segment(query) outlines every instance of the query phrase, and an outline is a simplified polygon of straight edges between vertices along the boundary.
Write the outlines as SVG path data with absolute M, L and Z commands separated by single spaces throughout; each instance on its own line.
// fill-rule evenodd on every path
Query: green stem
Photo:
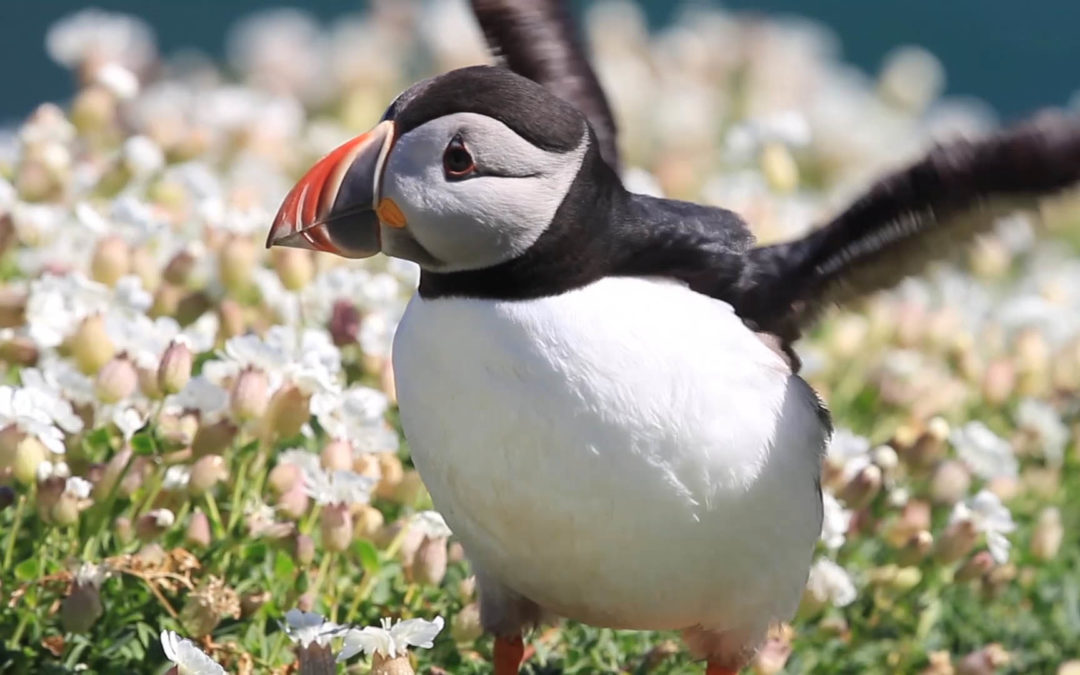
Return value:
M 204 495 L 204 499 L 214 532 L 216 538 L 224 538 L 225 532 L 220 513 L 214 496 L 211 491 L 207 491 Z
M 243 491 L 248 471 L 254 455 L 249 455 L 242 460 L 234 483 L 232 495 L 230 501 L 230 510 L 228 524 L 226 528 L 227 533 L 231 532 L 238 522 L 240 515 Z
M 27 626 L 33 613 L 31 612 L 24 612 L 9 642 L 9 648 L 13 650 L 17 650 L 23 633 Z
M 27 495 L 20 495 L 16 510 L 12 527 L 8 537 L 3 560 L 3 570 L 6 572 L 12 564 L 15 542 L 18 534 L 21 527 L 26 504 L 28 500 Z

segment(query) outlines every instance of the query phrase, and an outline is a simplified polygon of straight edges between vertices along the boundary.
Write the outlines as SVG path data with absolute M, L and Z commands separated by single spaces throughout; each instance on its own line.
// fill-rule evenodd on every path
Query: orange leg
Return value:
M 522 637 L 520 635 L 510 638 L 496 637 L 494 645 L 494 675 L 518 675 L 520 667 L 526 657 L 526 651 Z
M 720 666 L 712 663 L 708 663 L 706 668 L 705 675 L 738 675 L 738 671 Z

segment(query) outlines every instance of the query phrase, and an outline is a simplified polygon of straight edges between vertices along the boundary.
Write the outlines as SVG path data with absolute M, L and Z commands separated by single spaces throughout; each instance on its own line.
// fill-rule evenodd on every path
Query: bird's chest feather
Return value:
M 530 301 L 499 301 L 453 298 L 411 301 L 394 344 L 394 365 L 403 426 L 415 460 L 438 506 L 478 564 L 519 569 L 521 578 L 506 582 L 541 602 L 551 585 L 538 578 L 546 565 L 575 567 L 577 582 L 622 593 L 610 575 L 612 562 L 640 547 L 636 560 L 623 564 L 626 583 L 658 573 L 663 560 L 648 552 L 694 537 L 709 539 L 737 536 L 750 525 L 738 521 L 738 513 L 756 511 L 761 518 L 791 506 L 792 495 L 775 498 L 764 493 L 792 479 L 807 483 L 797 494 L 811 494 L 816 476 L 817 450 L 801 451 L 824 437 L 806 386 L 788 372 L 786 364 L 750 332 L 726 305 L 672 283 L 629 278 L 610 278 L 562 295 Z M 568 590 L 552 593 L 548 604 L 573 603 Z M 799 447 L 774 452 L 778 439 L 789 445 L 797 438 Z M 607 623 L 626 623 L 614 616 Z

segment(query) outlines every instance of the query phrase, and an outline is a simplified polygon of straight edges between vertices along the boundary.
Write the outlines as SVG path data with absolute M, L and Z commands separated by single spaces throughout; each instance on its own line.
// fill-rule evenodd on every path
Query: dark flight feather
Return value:
M 489 45 L 511 70 L 542 85 L 555 95 L 574 106 L 584 114 L 594 130 L 602 158 L 618 171 L 619 162 L 616 125 L 607 100 L 576 33 L 567 9 L 561 0 L 471 0 L 473 10 Z
M 1080 183 L 1080 117 L 1045 114 L 1029 122 L 976 141 L 960 140 L 936 147 L 921 160 L 876 182 L 866 193 L 821 228 L 795 241 L 751 249 L 737 286 L 725 288 L 704 284 L 702 290 L 729 301 L 749 324 L 791 341 L 830 304 L 843 304 L 889 286 L 920 271 L 930 262 L 951 256 L 978 233 L 987 230 L 998 216 L 1037 204 L 1039 198 L 1053 195 Z

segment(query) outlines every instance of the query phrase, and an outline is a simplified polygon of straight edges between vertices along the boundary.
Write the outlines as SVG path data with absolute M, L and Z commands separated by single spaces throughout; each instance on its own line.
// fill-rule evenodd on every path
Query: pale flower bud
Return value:
M 129 273 L 131 265 L 131 250 L 127 243 L 119 235 L 110 235 L 98 240 L 90 262 L 91 276 L 94 280 L 111 287 L 115 285 L 118 280 Z
M 380 479 L 381 473 L 379 459 L 376 454 L 366 452 L 353 457 L 352 470 L 360 475 L 376 479 Z
M 1031 550 L 1033 555 L 1040 560 L 1050 560 L 1056 557 L 1063 541 L 1064 530 L 1059 509 L 1052 507 L 1047 507 L 1039 515 L 1031 540 Z
M 416 675 L 412 666 L 407 653 L 399 655 L 393 658 L 386 657 L 379 653 L 375 653 L 372 658 L 372 666 L 370 671 L 370 675 Z
M 71 352 L 76 364 L 84 374 L 95 374 L 107 363 L 112 359 L 115 353 L 115 348 L 105 329 L 104 320 L 98 313 L 84 318 L 70 339 Z
M 189 347 L 182 341 L 174 340 L 166 349 L 161 358 L 157 373 L 158 386 L 161 392 L 168 394 L 173 394 L 182 390 L 187 384 L 190 378 L 193 362 L 193 356 Z
M 799 171 L 797 163 L 786 146 L 778 142 L 770 142 L 763 147 L 761 154 L 760 161 L 762 173 L 770 187 L 777 193 L 788 193 L 793 191 L 798 187 L 799 179 Z
M 18 443 L 12 468 L 13 474 L 16 480 L 25 485 L 30 485 L 36 481 L 38 468 L 46 459 L 47 449 L 35 436 L 26 436 Z
M 291 384 L 285 384 L 274 393 L 269 402 L 263 419 L 264 425 L 264 432 L 267 438 L 274 439 L 280 439 L 289 438 L 299 433 L 302 427 L 310 418 L 309 406 L 310 402 L 310 396 L 304 393 L 297 387 Z
M 133 363 L 125 356 L 121 355 L 111 360 L 102 367 L 98 373 L 95 382 L 95 394 L 103 403 L 116 403 L 133 395 L 138 387 L 138 374 Z
M 160 389 L 158 383 L 158 377 L 157 368 L 137 367 L 138 389 L 143 395 L 152 400 L 160 400 L 165 395 Z
M 409 470 L 404 472 L 402 479 L 395 490 L 394 499 L 397 503 L 408 506 L 414 506 L 427 495 L 427 490 L 419 473 L 415 470 Z
M 956 521 L 949 525 L 939 539 L 936 554 L 937 558 L 944 563 L 956 562 L 968 554 L 978 541 L 978 532 L 973 522 L 965 519 Z
M 323 547 L 330 551 L 341 552 L 347 549 L 352 540 L 353 532 L 352 518 L 348 507 L 343 504 L 330 504 L 323 507 L 319 515 Z
M 271 255 L 273 266 L 284 287 L 291 291 L 298 291 L 302 289 L 310 282 L 314 275 L 314 261 L 309 251 L 293 248 L 278 247 L 271 250 Z
M 250 238 L 245 236 L 231 236 L 223 245 L 219 253 L 218 265 L 219 277 L 223 286 L 232 294 L 240 293 L 246 290 L 251 283 L 256 259 L 256 250 L 254 244 Z
M 165 282 L 160 284 L 154 292 L 152 304 L 148 311 L 148 315 L 153 318 L 165 317 L 166 316 L 173 317 L 178 314 L 180 303 L 186 293 L 182 287 Z
M 881 489 L 882 481 L 881 469 L 874 465 L 868 465 L 861 470 L 841 491 L 838 496 L 850 509 L 859 509 L 869 504 Z
M 245 332 L 247 323 L 242 306 L 234 300 L 230 298 L 225 298 L 218 304 L 219 332 L 219 339 L 223 341 L 242 334 Z
M 347 441 L 338 439 L 332 441 L 325 446 L 320 454 L 321 465 L 328 471 L 341 470 L 351 470 L 354 463 L 352 445 Z
M 217 483 L 225 480 L 229 476 L 225 459 L 219 455 L 204 455 L 194 462 L 191 469 L 188 487 L 190 494 L 198 496 L 212 489 Z
M 113 531 L 120 542 L 125 544 L 131 541 L 134 533 L 131 519 L 125 516 L 119 516 L 114 520 L 113 527 Z
M 377 453 L 377 458 L 380 470 L 380 480 L 376 487 L 375 492 L 378 497 L 386 499 L 393 499 L 396 495 L 397 488 L 404 476 L 404 469 L 401 461 L 395 453 Z
M 190 545 L 197 547 L 206 547 L 210 545 L 212 536 L 210 523 L 208 517 L 200 509 L 195 509 L 190 518 L 185 533 L 185 541 Z
M 935 469 L 931 479 L 930 494 L 935 504 L 953 505 L 963 499 L 968 493 L 971 483 L 971 476 L 969 471 L 963 463 L 957 460 L 947 459 L 939 464 Z
M 196 258 L 190 251 L 182 250 L 174 255 L 167 264 L 163 272 L 163 279 L 169 283 L 178 286 L 185 286 L 196 264 Z
M 213 424 L 201 426 L 197 429 L 192 440 L 192 452 L 197 457 L 213 454 L 221 454 L 226 451 L 232 442 L 237 432 L 237 428 L 229 420 L 222 420 Z
M 930 532 L 926 530 L 922 530 L 912 535 L 907 542 L 898 553 L 897 558 L 899 564 L 904 565 L 916 565 L 928 555 L 933 547 L 933 538 Z
M 478 603 L 472 602 L 462 607 L 456 615 L 451 619 L 450 633 L 455 642 L 461 644 L 470 644 L 476 641 L 483 634 Z
M 259 369 L 249 368 L 242 371 L 237 377 L 233 385 L 230 396 L 230 409 L 234 418 L 238 422 L 244 422 L 260 418 L 266 411 L 270 400 L 269 384 L 266 374 Z
M 371 540 L 375 538 L 384 526 L 385 522 L 385 518 L 380 510 L 368 504 L 358 504 L 353 508 L 354 528 L 354 535 L 358 538 L 362 538 Z
M 0 343 L 0 360 L 16 365 L 25 366 L 31 366 L 37 363 L 41 352 L 31 338 L 24 336 L 16 335 Z
M 77 495 L 65 490 L 60 495 L 58 499 L 51 509 L 51 521 L 59 525 L 66 526 L 73 525 L 78 522 L 79 516 L 82 509 L 82 500 Z
M 983 374 L 982 385 L 982 392 L 983 396 L 989 404 L 996 407 L 1004 404 L 1016 389 L 1017 377 L 1016 369 L 1008 359 L 998 359 L 990 363 Z
M 355 343 L 358 337 L 361 323 L 361 315 L 353 302 L 342 299 L 336 301 L 333 305 L 328 326 L 328 330 L 335 345 L 339 347 L 344 347 Z
M 148 542 L 154 540 L 172 527 L 175 522 L 175 516 L 172 511 L 165 509 L 154 509 L 139 517 L 135 524 L 135 530 L 138 537 L 143 541 Z

